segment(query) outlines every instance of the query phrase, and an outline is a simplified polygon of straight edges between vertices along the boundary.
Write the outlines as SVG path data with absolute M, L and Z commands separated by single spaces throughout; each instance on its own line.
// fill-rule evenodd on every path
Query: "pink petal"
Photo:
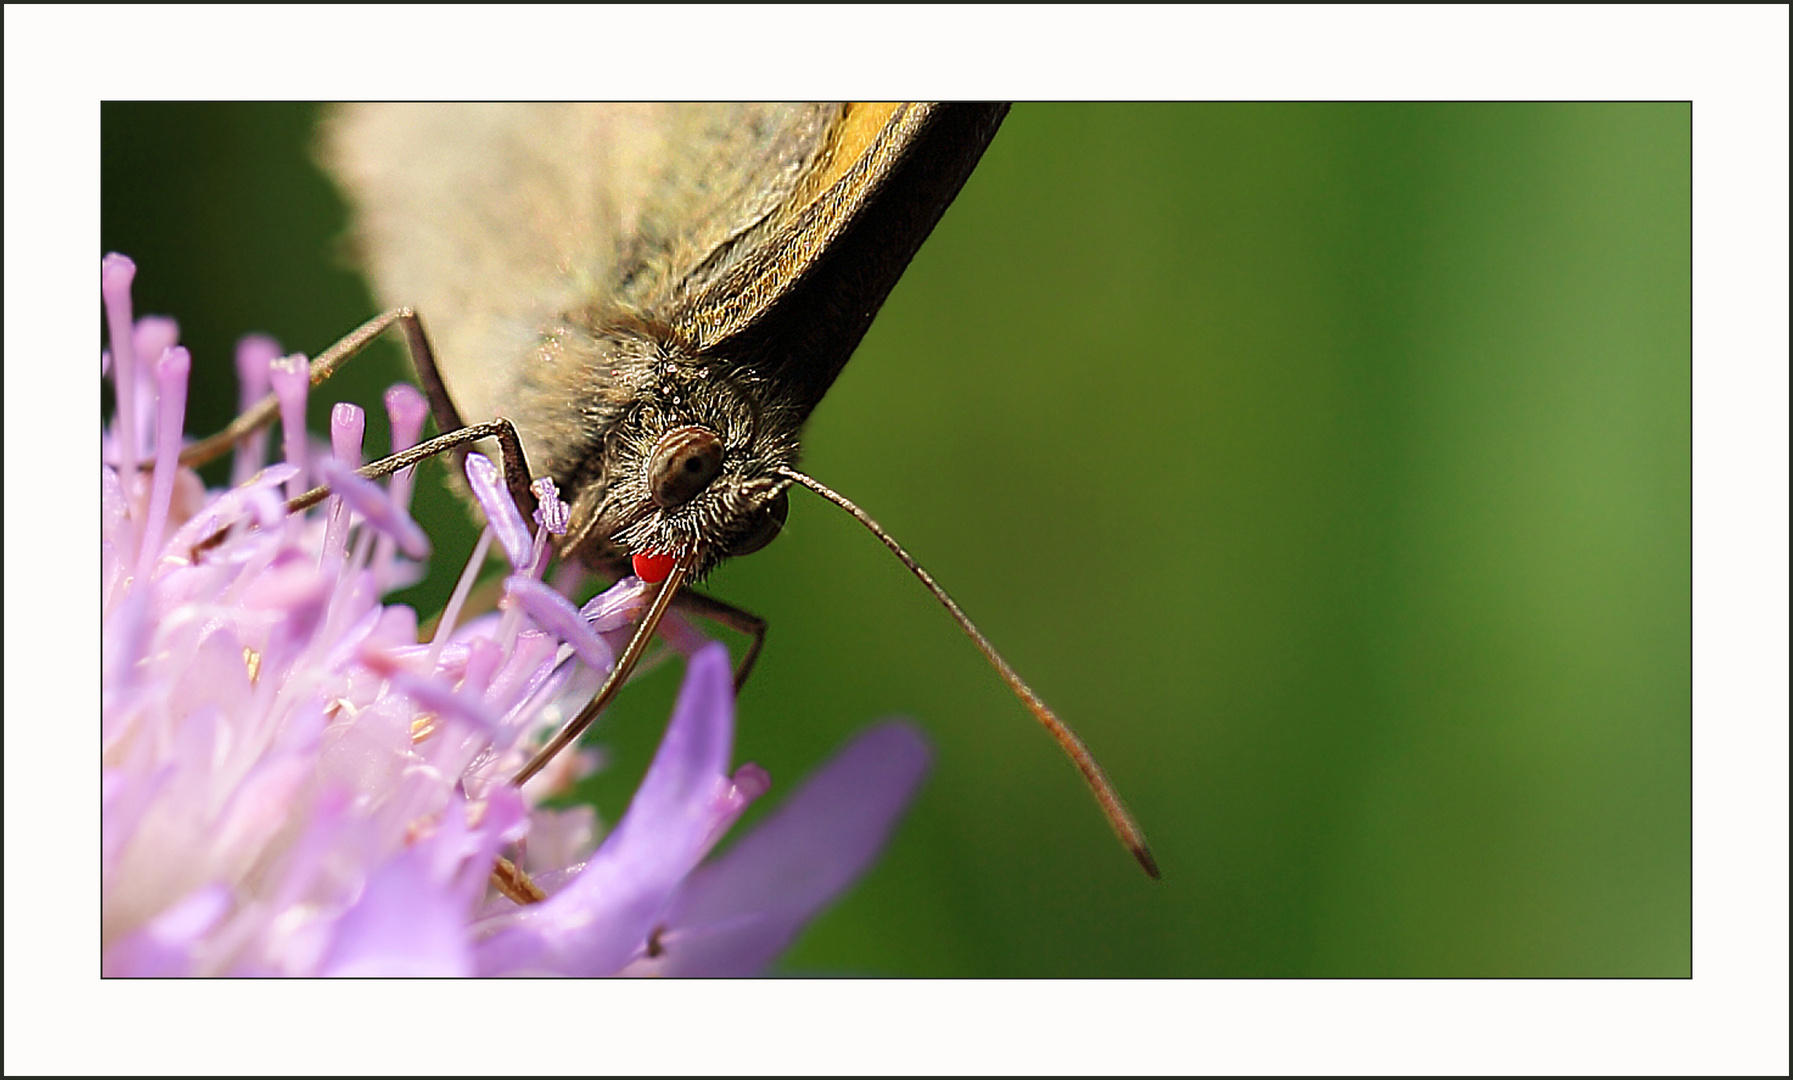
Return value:
M 733 743 L 733 688 L 726 650 L 719 643 L 699 652 L 690 663 L 685 683 L 664 739 L 627 812 L 578 876 L 546 902 L 516 911 L 501 921 L 502 929 L 480 946 L 479 967 L 484 974 L 531 973 L 609 974 L 616 971 L 643 946 L 679 882 L 689 873 L 745 802 L 729 798 L 734 788 L 726 771 Z
M 664 919 L 657 940 L 660 956 L 639 958 L 625 971 L 629 974 L 740 976 L 758 974 L 788 946 L 805 924 L 827 906 L 872 864 L 926 773 L 930 755 L 921 733 L 906 724 L 889 723 L 870 728 L 814 775 L 774 813 L 715 862 L 699 868 L 687 879 Z

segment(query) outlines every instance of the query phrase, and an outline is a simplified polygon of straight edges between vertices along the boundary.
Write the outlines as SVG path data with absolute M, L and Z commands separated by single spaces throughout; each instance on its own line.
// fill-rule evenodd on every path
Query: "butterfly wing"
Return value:
M 906 104 L 388 104 L 341 107 L 327 119 L 321 156 L 356 204 L 359 253 L 383 303 L 418 308 L 430 328 L 442 373 L 464 418 L 496 416 L 553 323 L 572 314 L 591 322 L 615 314 L 664 323 L 698 353 L 729 352 L 803 388 L 805 416 L 845 362 L 892 285 L 979 158 L 1007 107 Z
M 1006 114 L 1007 104 L 852 103 L 841 111 L 815 164 L 778 211 L 682 279 L 668 309 L 668 321 L 701 352 L 747 367 L 779 385 L 784 403 L 805 418 L 837 376 L 906 266 L 965 182 Z
M 841 108 L 827 105 L 387 104 L 343 106 L 326 119 L 320 156 L 355 204 L 357 251 L 382 303 L 419 309 L 432 335 L 440 370 L 464 418 L 494 417 L 549 326 L 570 313 L 615 308 L 649 316 L 667 307 L 680 282 L 772 215 L 809 173 Z

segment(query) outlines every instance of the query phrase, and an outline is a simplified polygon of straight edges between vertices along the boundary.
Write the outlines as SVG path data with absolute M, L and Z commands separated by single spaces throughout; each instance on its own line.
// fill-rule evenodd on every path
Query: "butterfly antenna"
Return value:
M 1002 657 L 946 591 L 879 524 L 849 500 L 808 475 L 789 468 L 779 468 L 779 474 L 810 489 L 847 512 L 873 533 L 946 609 L 1014 693 L 1075 764 L 1118 838 L 1153 880 L 1162 877 L 1142 831 L 1102 769 L 1080 738 L 1051 710 Z

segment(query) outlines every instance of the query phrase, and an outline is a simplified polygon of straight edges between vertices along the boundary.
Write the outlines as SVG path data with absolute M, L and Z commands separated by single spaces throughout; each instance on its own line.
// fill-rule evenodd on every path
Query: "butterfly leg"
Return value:
M 361 353 L 371 341 L 396 324 L 403 333 L 413 366 L 441 435 L 357 470 L 368 479 L 384 476 L 446 451 L 453 451 L 457 465 L 473 443 L 489 438 L 497 441 L 507 488 L 526 521 L 536 508 L 527 461 L 514 427 L 506 418 L 471 426 L 465 424 L 445 389 L 421 320 L 413 309 L 401 306 L 378 315 L 333 344 L 309 364 L 309 382 L 319 386 L 350 358 Z M 183 466 L 195 467 L 215 459 L 278 415 L 279 399 L 271 392 L 216 434 L 184 447 L 180 459 Z M 329 494 L 328 487 L 317 487 L 289 501 L 288 512 L 296 512 L 316 504 Z M 195 554 L 222 541 L 225 529 L 195 547 Z
M 451 432 L 465 426 L 448 396 L 434 362 L 433 353 L 419 317 L 411 308 L 396 308 L 376 316 L 338 341 L 312 360 L 309 366 L 309 380 L 312 386 L 321 385 L 349 358 L 362 352 L 369 343 L 394 324 L 398 324 L 404 334 L 413 364 L 440 431 Z M 244 438 L 270 423 L 278 415 L 279 403 L 276 395 L 269 393 L 216 434 L 188 445 L 181 451 L 180 464 L 187 467 L 197 467 L 220 457 Z
M 508 419 L 500 418 L 490 422 L 465 426 L 427 440 L 405 450 L 356 469 L 357 474 L 367 479 L 378 479 L 447 451 L 464 451 L 469 445 L 487 439 L 494 439 L 499 447 L 507 489 L 526 521 L 534 513 L 538 502 L 529 487 L 529 475 L 527 461 L 515 428 Z M 330 494 L 327 486 L 319 486 L 287 502 L 289 512 L 296 512 L 317 504 Z
M 508 491 L 526 520 L 534 513 L 538 502 L 529 488 L 528 465 L 516 430 L 509 420 L 501 418 L 491 422 L 467 426 L 425 441 L 404 451 L 368 464 L 356 470 L 358 475 L 370 479 L 384 477 L 446 451 L 460 449 L 484 439 L 494 439 L 499 447 Z M 297 513 L 315 505 L 332 494 L 329 485 L 319 485 L 287 501 L 286 508 L 289 514 Z M 192 548 L 194 557 L 222 542 L 237 522 L 231 522 Z
M 766 619 L 688 587 L 679 591 L 673 602 L 673 607 L 685 613 L 701 617 L 729 628 L 751 638 L 751 643 L 736 668 L 734 679 L 734 688 L 737 696 L 743 687 L 763 646 L 768 624 Z

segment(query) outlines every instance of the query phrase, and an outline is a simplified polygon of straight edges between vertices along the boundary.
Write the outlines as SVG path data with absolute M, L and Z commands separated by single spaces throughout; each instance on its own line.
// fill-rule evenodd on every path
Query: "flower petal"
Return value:
M 220 884 L 213 884 L 197 890 L 106 949 L 102 956 L 102 974 L 108 977 L 164 977 L 196 974 L 195 955 L 205 935 L 212 930 L 229 910 L 232 902 L 229 889 Z
M 643 946 L 677 886 L 703 856 L 719 831 L 719 820 L 739 814 L 739 801 L 729 799 L 733 788 L 726 771 L 733 743 L 733 688 L 726 650 L 716 643 L 693 657 L 669 728 L 627 812 L 578 876 L 548 901 L 520 909 L 501 919 L 501 930 L 481 945 L 478 966 L 483 974 L 531 973 L 606 974 L 616 971 Z
M 591 627 L 567 598 L 558 591 L 532 578 L 513 573 L 505 582 L 506 591 L 521 604 L 524 610 L 538 625 L 570 644 L 581 660 L 595 670 L 607 672 L 614 664 L 614 652 Z
M 320 974 L 335 976 L 464 976 L 472 973 L 472 950 L 466 928 L 472 898 L 444 886 L 435 843 L 420 843 L 402 850 L 374 874 L 358 902 L 339 920 L 333 940 L 320 966 Z M 446 832 L 455 825 L 458 814 L 450 813 L 443 826 Z
M 501 471 L 482 454 L 470 453 L 466 456 L 464 467 L 470 489 L 486 515 L 487 520 L 513 568 L 521 569 L 531 564 L 533 551 L 532 535 L 516 508 L 503 481 Z
M 332 458 L 320 463 L 320 473 L 335 495 L 379 532 L 392 538 L 403 553 L 413 559 L 423 559 L 429 554 L 429 542 L 423 531 L 390 496 L 387 489 L 358 475 L 351 467 Z
M 886 723 L 869 729 L 814 775 L 771 816 L 717 860 L 696 870 L 681 888 L 655 937 L 657 956 L 643 956 L 627 967 L 625 974 L 743 976 L 759 973 L 791 943 L 804 924 L 829 904 L 870 866 L 925 775 L 930 755 L 922 735 L 908 724 Z

